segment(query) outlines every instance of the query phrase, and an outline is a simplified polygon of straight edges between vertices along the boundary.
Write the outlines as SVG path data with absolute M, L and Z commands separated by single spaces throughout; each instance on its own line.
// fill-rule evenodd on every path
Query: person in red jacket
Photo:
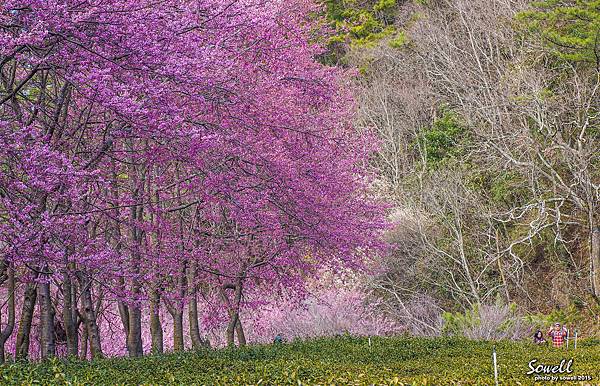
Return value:
M 552 339 L 552 341 L 553 347 L 558 348 L 562 347 L 563 344 L 566 336 L 566 331 L 562 328 L 560 323 L 555 323 L 553 327 L 552 326 L 548 332 L 548 334 Z

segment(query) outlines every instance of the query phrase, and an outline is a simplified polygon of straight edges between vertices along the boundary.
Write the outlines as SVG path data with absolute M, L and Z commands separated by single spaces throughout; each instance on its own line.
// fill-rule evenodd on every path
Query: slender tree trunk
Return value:
M 141 288 L 138 276 L 141 261 L 142 231 L 138 226 L 137 222 L 143 220 L 143 213 L 144 207 L 140 205 L 130 207 L 130 215 L 131 225 L 130 229 L 132 242 L 133 242 L 130 262 L 132 267 L 131 292 L 134 302 L 128 308 L 128 327 L 127 344 L 128 352 L 130 357 L 138 357 L 143 355 L 142 329 L 141 326 L 141 310 L 138 304 L 138 296 Z M 129 167 L 129 176 L 131 183 L 132 198 L 136 203 L 143 199 L 140 194 L 140 190 L 144 187 L 143 176 L 141 182 L 138 187 L 138 172 L 134 162 Z M 129 143 L 129 148 L 133 150 L 133 143 Z
M 26 287 L 18 330 L 16 339 L 15 352 L 15 359 L 27 359 L 29 352 L 30 337 L 33 315 L 37 298 L 37 287 L 36 283 L 28 283 Z
M 71 280 L 71 318 L 73 321 L 73 328 L 74 326 L 73 335 L 73 341 L 72 343 L 75 348 L 73 355 L 77 356 L 78 352 L 79 340 L 79 329 L 81 322 L 80 314 L 78 308 L 78 288 L 77 281 Z M 72 271 L 73 273 L 75 270 L 75 265 L 73 262 Z
M 143 350 L 141 330 L 141 310 L 137 302 L 128 307 L 128 327 L 127 344 L 128 352 L 130 357 L 138 357 L 143 355 Z M 139 293 L 139 285 L 137 279 L 132 279 L 132 293 L 137 296 Z
M 5 263 L 6 264 L 8 285 L 8 300 L 7 298 L 8 308 L 7 323 L 5 327 L 0 332 L 0 363 L 5 363 L 5 344 L 12 334 L 15 324 L 15 277 L 13 268 L 9 265 Z M 1 319 L 1 307 L 0 309 L 0 321 Z
M 178 299 L 176 305 L 174 305 L 170 302 L 165 302 L 167 309 L 171 315 L 173 320 L 173 347 L 174 351 L 182 351 L 185 349 L 184 344 L 183 322 L 184 316 L 184 302 Z M 179 289 L 179 295 L 180 299 L 184 299 L 186 292 L 186 277 L 187 265 L 184 261 L 179 271 L 179 275 L 177 282 Z
M 141 310 L 137 302 L 140 289 L 139 279 L 135 277 L 131 281 L 131 292 L 134 298 L 134 303 L 128 306 L 128 310 L 127 314 L 128 318 L 127 327 L 128 332 L 127 337 L 127 344 L 128 352 L 130 357 L 138 357 L 143 355 L 143 350 L 141 330 Z M 132 228 L 133 238 L 135 243 L 134 247 L 135 249 L 132 254 L 132 260 L 134 275 L 137 276 L 140 262 L 139 250 L 136 249 L 140 247 L 138 242 L 139 240 L 138 232 L 135 226 Z M 135 213 L 133 216 L 134 220 L 138 217 Z M 133 212 L 137 213 L 135 206 L 132 211 Z
M 197 303 L 195 283 L 196 267 L 194 262 L 188 268 L 187 273 L 188 295 L 189 299 L 188 304 L 188 314 L 190 333 L 190 337 L 193 349 L 198 350 L 202 346 L 200 333 L 199 328 Z
M 117 300 L 118 309 L 120 318 L 124 329 L 125 334 L 126 338 L 129 334 L 129 311 L 127 305 L 121 300 Z M 120 289 L 124 292 L 125 283 L 123 278 L 119 278 L 119 283 Z
M 143 355 L 143 350 L 141 332 L 141 310 L 137 305 L 129 306 L 129 333 L 127 339 L 128 351 L 130 357 L 139 357 Z
M 238 346 L 242 347 L 246 345 L 246 340 L 241 321 L 240 316 L 238 311 L 234 311 L 233 315 L 231 317 L 227 328 L 226 335 L 228 347 L 233 347 L 235 344 L 235 336 L 237 336 Z
M 498 268 L 504 289 L 507 304 L 511 304 L 511 299 L 508 286 L 508 282 L 507 282 L 503 267 L 499 244 L 499 238 L 498 231 L 497 228 L 495 233 L 496 235 L 495 243 L 496 241 L 497 262 Z
M 63 322 L 66 336 L 67 352 L 68 356 L 76 357 L 78 353 L 78 332 L 76 326 L 77 321 L 73 317 L 77 315 L 74 312 L 73 298 L 74 289 L 73 287 L 71 275 L 66 265 L 63 275 L 63 295 L 64 299 L 63 308 Z
M 159 313 L 160 303 L 160 296 L 158 291 L 154 290 L 151 295 L 150 304 L 150 326 L 152 341 L 152 353 L 157 354 L 162 354 L 164 350 L 163 345 L 163 333 L 162 326 Z
M 81 298 L 83 309 L 83 314 L 86 332 L 92 360 L 103 356 L 101 345 L 100 336 L 94 305 L 91 294 L 91 280 L 86 278 L 82 272 L 78 276 L 79 283 L 81 290 Z
M 235 327 L 237 323 L 237 315 L 233 316 L 230 316 L 230 320 L 227 327 L 226 332 L 226 336 L 227 346 L 230 347 L 235 347 Z
M 177 302 L 177 307 L 170 306 L 168 309 L 173 318 L 173 327 L 174 351 L 184 351 L 183 328 L 183 313 L 184 303 L 178 299 Z M 179 277 L 177 282 L 179 290 L 179 295 L 182 300 L 185 296 L 187 289 L 186 281 L 187 275 L 187 262 L 183 260 L 179 273 Z M 178 211 L 179 235 L 180 240 L 179 249 L 183 256 L 185 250 L 184 239 L 184 228 L 183 211 Z M 178 205 L 182 205 L 180 184 L 177 182 L 176 187 L 177 201 Z M 179 165 L 177 164 L 175 169 L 177 181 L 180 179 Z
M 122 300 L 118 299 L 117 303 L 119 314 L 123 327 L 125 333 L 126 345 L 128 348 L 129 324 L 129 311 L 127 306 Z M 113 230 L 114 234 L 112 235 L 113 239 L 114 248 L 117 253 L 121 253 L 121 226 L 119 221 L 120 213 L 120 209 L 117 208 L 114 222 L 113 223 Z M 118 175 L 115 160 L 111 158 L 112 177 L 110 190 L 114 202 L 119 202 L 119 196 Z M 125 293 L 125 281 L 123 277 L 119 277 L 118 282 L 118 287 L 121 293 Z
M 203 347 L 208 347 L 210 346 L 209 342 L 201 337 L 200 333 L 197 298 L 197 289 L 195 283 L 196 267 L 196 263 L 192 263 L 188 269 L 187 275 L 188 293 L 189 298 L 188 307 L 188 314 L 191 342 L 194 350 L 198 350 Z
M 595 297 L 600 301 L 600 227 L 592 227 L 591 236 L 591 242 L 590 255 L 592 270 L 592 286 L 594 293 Z
M 163 343 L 163 331 L 160 316 L 160 291 L 159 293 L 160 284 L 155 283 L 150 294 L 150 330 L 152 342 L 151 351 L 154 354 L 162 354 L 164 350 Z M 153 232 L 150 232 L 150 244 L 145 246 L 147 253 L 159 255 L 161 251 L 160 227 L 157 225 L 157 230 Z M 160 195 L 157 189 L 153 193 L 152 184 L 152 179 L 153 173 L 151 172 L 150 178 L 147 178 L 147 189 L 150 197 L 155 197 L 156 206 L 160 206 Z M 155 223 L 155 216 L 156 208 L 151 206 L 149 212 L 151 224 L 159 225 Z
M 184 351 L 183 326 L 183 309 L 176 306 L 167 301 L 165 303 L 170 314 L 173 320 L 173 351 Z
M 459 243 L 459 248 L 460 256 L 464 272 L 464 276 L 468 283 L 472 294 L 477 303 L 481 301 L 470 269 L 464 244 L 463 231 L 463 227 L 460 213 L 458 208 L 455 208 L 455 218 L 454 222 L 455 224 L 454 231 L 456 238 Z
M 183 316 L 183 310 L 177 309 L 172 313 L 173 319 L 173 345 L 174 351 L 184 351 Z
M 190 336 L 193 350 L 198 350 L 203 347 L 207 347 L 206 341 L 201 338 L 199 326 L 198 315 L 197 300 L 195 295 L 189 300 L 188 307 L 188 316 L 189 320 Z
M 88 332 L 85 321 L 85 315 L 83 318 L 83 324 L 84 322 L 81 340 L 80 353 L 80 355 L 79 355 L 82 360 L 86 360 L 87 359 L 88 349 Z
M 237 322 L 235 328 L 236 333 L 238 341 L 238 347 L 242 347 L 246 345 L 246 340 L 244 332 L 239 314 L 239 310 L 237 313 L 237 318 L 236 316 Z
M 38 284 L 38 295 L 40 303 L 40 339 L 41 359 L 48 359 L 56 355 L 56 350 L 54 328 L 54 310 L 52 305 L 50 287 L 49 277 L 45 277 L 42 282 Z M 47 266 L 43 268 L 45 272 L 49 269 Z
M 137 295 L 139 294 L 140 288 L 139 282 L 137 278 L 132 278 L 132 293 L 136 299 L 134 303 L 128 307 L 128 329 L 127 342 L 128 352 L 130 357 L 139 357 L 143 355 L 142 333 L 141 324 L 141 310 L 137 302 Z M 139 264 L 139 258 L 134 256 L 134 264 Z M 138 252 L 134 252 L 134 255 L 138 255 Z M 136 276 L 137 272 L 135 272 Z
M 243 347 L 246 343 L 245 337 L 241 323 L 239 319 L 239 312 L 242 295 L 242 280 L 240 277 L 235 284 L 226 284 L 221 289 L 221 294 L 223 301 L 229 312 L 230 318 L 226 332 L 226 339 L 228 347 L 235 347 L 235 334 L 238 333 L 238 344 Z M 233 305 L 229 299 L 226 292 L 227 288 L 234 290 L 234 294 Z

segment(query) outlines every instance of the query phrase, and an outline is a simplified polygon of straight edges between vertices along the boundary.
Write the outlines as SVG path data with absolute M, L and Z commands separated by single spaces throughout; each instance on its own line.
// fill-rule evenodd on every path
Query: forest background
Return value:
M 371 160 L 377 172 L 377 192 L 393 203 L 396 228 L 387 235 L 396 249 L 384 263 L 386 272 L 369 283 L 379 298 L 416 333 L 436 333 L 465 323 L 469 334 L 493 335 L 494 322 L 475 333 L 482 319 L 504 319 L 516 307 L 531 320 L 554 320 L 574 326 L 583 324 L 591 334 L 597 333 L 600 255 L 599 200 L 600 154 L 598 120 L 599 50 L 598 1 L 460 1 L 329 1 L 329 17 L 341 32 L 330 41 L 330 53 L 324 61 L 357 69 L 358 127 L 375 128 L 381 148 Z M 440 322 L 439 313 L 459 310 L 458 314 L 445 313 Z

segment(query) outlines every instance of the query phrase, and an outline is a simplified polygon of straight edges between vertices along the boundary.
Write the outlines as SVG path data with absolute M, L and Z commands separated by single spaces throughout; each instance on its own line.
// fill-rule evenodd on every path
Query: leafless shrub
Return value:
M 532 326 L 525 322 L 523 318 L 515 314 L 513 309 L 508 305 L 498 306 L 500 305 L 480 305 L 475 312 L 475 316 L 472 323 L 465 323 L 460 334 L 470 339 L 498 340 L 505 339 L 516 340 L 524 338 L 530 335 Z

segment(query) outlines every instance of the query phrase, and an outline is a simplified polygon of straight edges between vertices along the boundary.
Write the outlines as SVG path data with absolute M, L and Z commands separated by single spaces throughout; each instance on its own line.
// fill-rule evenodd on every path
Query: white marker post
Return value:
M 497 356 L 495 346 L 493 346 L 493 363 L 494 369 L 495 385 L 498 386 L 498 377 L 497 360 Z
M 371 344 L 372 346 L 371 342 L 371 338 L 369 335 L 368 339 L 368 343 L 370 351 L 371 349 Z

